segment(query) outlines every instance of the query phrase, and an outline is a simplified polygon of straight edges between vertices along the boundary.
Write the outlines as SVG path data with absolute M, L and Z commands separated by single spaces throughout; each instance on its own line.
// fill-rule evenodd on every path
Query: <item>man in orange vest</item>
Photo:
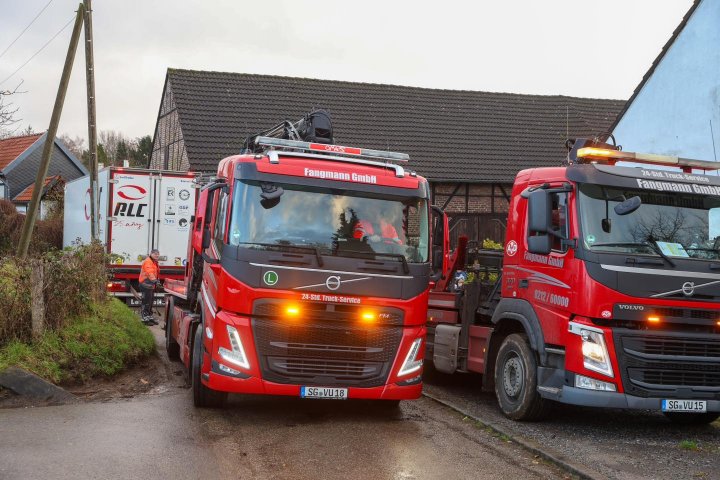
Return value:
M 153 318 L 152 307 L 154 295 L 154 291 L 158 283 L 159 273 L 159 268 L 158 261 L 160 254 L 158 249 L 152 249 L 148 257 L 143 261 L 139 278 L 139 282 L 142 295 L 142 303 L 141 312 L 142 322 L 146 325 L 158 325 L 158 322 Z
M 388 244 L 402 244 L 402 240 L 400 239 L 396 229 L 392 224 L 387 222 L 382 218 L 379 223 L 379 231 L 376 233 L 372 223 L 368 220 L 362 220 L 358 221 L 354 228 L 353 237 L 358 240 L 366 239 L 373 243 L 381 241 Z

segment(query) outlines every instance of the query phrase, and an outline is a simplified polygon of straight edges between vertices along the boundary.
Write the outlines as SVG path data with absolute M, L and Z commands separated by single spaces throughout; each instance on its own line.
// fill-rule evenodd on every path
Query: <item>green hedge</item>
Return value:
M 155 342 L 152 333 L 141 324 L 136 314 L 116 298 L 105 302 L 92 304 L 91 313 L 69 320 L 65 326 L 55 331 L 48 331 L 41 338 L 32 342 L 12 341 L 0 349 L 0 370 L 10 366 L 17 366 L 31 371 L 55 383 L 78 381 L 101 375 L 112 375 L 155 351 Z

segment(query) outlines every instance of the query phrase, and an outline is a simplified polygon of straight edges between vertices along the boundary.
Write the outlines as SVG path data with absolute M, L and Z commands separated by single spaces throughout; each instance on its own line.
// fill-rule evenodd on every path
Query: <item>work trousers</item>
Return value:
M 154 286 L 150 287 L 141 284 L 140 288 L 142 296 L 141 305 L 142 303 L 141 311 L 141 315 L 143 318 L 148 317 L 152 317 L 152 307 L 154 296 Z

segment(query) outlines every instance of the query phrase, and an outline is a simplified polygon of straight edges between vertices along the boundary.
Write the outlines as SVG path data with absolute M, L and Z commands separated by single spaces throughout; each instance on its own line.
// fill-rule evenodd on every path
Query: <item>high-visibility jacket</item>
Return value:
M 385 243 L 394 243 L 401 244 L 402 242 L 399 237 L 397 231 L 393 225 L 382 220 L 380 221 L 381 237 Z M 355 226 L 353 233 L 353 238 L 360 239 L 374 235 L 374 229 L 371 222 L 364 220 L 360 220 Z
M 141 284 L 147 280 L 151 281 L 155 281 L 158 279 L 159 269 L 158 263 L 148 256 L 143 262 L 141 267 L 141 271 L 139 277 L 139 281 Z

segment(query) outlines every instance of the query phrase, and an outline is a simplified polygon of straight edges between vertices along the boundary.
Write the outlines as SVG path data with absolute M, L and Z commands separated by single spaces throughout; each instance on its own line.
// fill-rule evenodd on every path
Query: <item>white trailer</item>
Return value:
M 138 291 L 138 276 L 142 262 L 154 247 L 160 251 L 160 278 L 183 278 L 191 218 L 195 210 L 197 187 L 197 174 L 179 172 L 116 167 L 108 167 L 98 171 L 99 207 L 99 239 L 105 246 L 110 258 L 111 277 L 107 288 L 116 295 L 127 298 L 129 304 L 136 304 L 137 300 L 131 292 L 131 286 Z M 91 243 L 91 237 L 89 176 L 68 182 L 65 187 L 64 230 L 63 246 Z

